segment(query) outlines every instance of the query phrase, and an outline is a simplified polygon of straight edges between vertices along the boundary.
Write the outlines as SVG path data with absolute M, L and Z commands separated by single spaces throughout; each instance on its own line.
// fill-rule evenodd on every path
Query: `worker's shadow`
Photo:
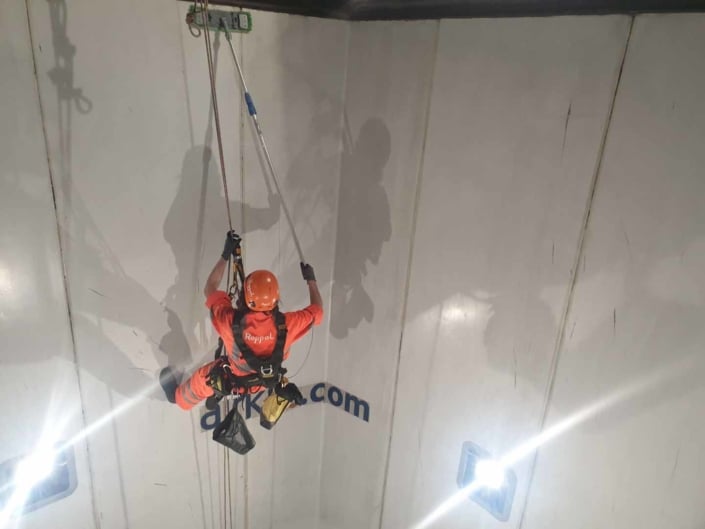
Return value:
M 192 350 L 200 350 L 207 341 L 208 324 L 202 291 L 207 276 L 219 256 L 227 229 L 226 203 L 221 183 L 222 179 L 211 149 L 202 145 L 191 147 L 184 156 L 181 173 L 178 177 L 178 189 L 163 225 L 163 234 L 173 253 L 177 272 L 173 283 L 166 293 L 164 304 L 169 330 L 160 341 L 160 349 L 166 353 L 169 366 L 182 367 L 192 363 Z M 247 221 L 248 233 L 261 229 L 265 230 L 276 224 L 280 215 L 280 202 L 278 197 L 270 191 L 268 205 L 262 208 L 252 207 L 232 199 L 229 204 L 234 223 L 243 213 Z M 245 234 L 238 228 L 240 235 Z
M 70 298 L 71 320 L 75 336 L 79 367 L 124 396 L 143 392 L 151 383 L 151 375 L 134 361 L 148 355 L 138 347 L 126 347 L 126 343 L 140 334 L 150 340 L 150 332 L 163 326 L 159 302 L 140 284 L 124 271 L 94 222 L 86 206 L 75 188 L 68 188 L 72 194 L 71 207 L 58 229 L 64 251 Z M 10 206 L 0 209 L 0 219 L 4 226 L 14 226 L 2 239 L 2 246 L 14 250 L 7 255 L 18 255 L 24 261 L 31 261 L 36 269 L 32 291 L 42 293 L 45 298 L 40 308 L 27 317 L 2 330 L 3 338 L 22 354 L 12 356 L 12 360 L 30 364 L 43 361 L 56 355 L 66 358 L 65 344 L 57 345 L 55 332 L 36 332 L 57 319 L 57 311 L 64 311 L 63 289 L 57 287 L 61 272 L 53 269 L 44 271 L 41 263 L 58 263 L 56 235 L 50 230 L 35 230 L 37 219 L 47 219 L 46 189 L 27 179 L 22 180 L 6 174 L 2 179 L 4 203 Z M 30 222 L 17 222 L 23 218 L 36 220 Z M 65 209 L 64 189 L 61 200 Z
M 337 242 L 334 266 L 332 291 L 331 334 L 337 338 L 345 338 L 350 330 L 355 328 L 364 320 L 371 322 L 374 316 L 374 302 L 363 286 L 363 278 L 368 272 L 368 264 L 378 264 L 383 244 L 391 238 L 390 205 L 382 182 L 384 168 L 389 158 L 391 149 L 391 138 L 388 128 L 380 118 L 370 118 L 363 124 L 354 143 L 349 138 L 344 141 L 338 208 Z
M 319 64 L 327 62 L 335 51 L 322 48 L 320 38 L 295 19 L 288 19 L 281 38 L 280 62 L 283 66 L 282 86 L 286 86 L 288 94 L 307 94 L 314 103 L 305 127 L 296 112 L 285 112 L 281 118 L 281 135 L 295 137 L 295 143 L 301 145 L 291 161 L 281 182 L 282 191 L 296 227 L 304 255 L 316 269 L 320 283 L 325 282 L 328 272 L 324 264 L 333 246 L 337 248 L 332 275 L 331 331 L 334 336 L 344 337 L 364 320 L 370 321 L 374 315 L 374 303 L 362 284 L 370 264 L 376 264 L 380 257 L 382 245 L 390 239 L 391 227 L 389 200 L 382 184 L 383 171 L 390 154 L 391 143 L 389 130 L 381 119 L 373 118 L 365 122 L 355 139 L 345 123 L 341 132 L 341 117 L 344 112 L 342 89 Z M 279 273 L 280 283 L 284 286 L 282 304 L 284 311 L 298 308 L 287 301 L 299 291 L 289 292 L 289 285 L 301 285 L 301 277 L 294 245 L 287 239 L 268 266 Z M 265 128 L 272 118 L 265 112 L 262 117 Z M 343 137 L 343 151 L 341 159 L 341 133 Z M 279 229 L 288 234 L 288 226 Z
M 144 352 L 133 349 L 128 353 L 126 348 L 118 345 L 120 335 L 128 328 L 127 334 L 136 335 L 138 331 L 149 339 L 152 330 L 160 326 L 159 302 L 150 295 L 146 289 L 125 272 L 90 214 L 90 210 L 73 183 L 72 153 L 72 124 L 76 114 L 83 115 L 92 112 L 93 103 L 74 82 L 74 61 L 77 51 L 67 34 L 68 12 L 66 0 L 53 0 L 48 2 L 54 62 L 53 66 L 47 73 L 56 91 L 56 134 L 51 137 L 55 154 L 51 159 L 57 186 L 57 197 L 60 204 L 59 232 L 69 286 L 70 307 L 79 365 L 114 390 L 128 396 L 143 391 L 151 382 L 151 378 L 135 362 Z M 13 188 L 7 188 L 8 192 L 15 195 L 14 204 L 21 204 L 23 212 L 37 208 L 37 219 L 46 214 L 42 201 L 23 189 L 21 181 Z M 36 250 L 38 256 L 36 262 L 44 262 L 47 249 L 55 246 L 56 240 L 42 234 Z M 32 348 L 22 359 L 31 362 L 46 353 L 53 354 L 54 346 Z M 37 338 L 37 333 L 27 332 L 28 343 Z M 56 291 L 56 285 L 50 279 L 47 292 Z M 41 236 L 35 233 L 26 240 L 34 240 Z M 114 323 L 123 324 L 119 330 Z
M 316 175 L 332 173 L 337 169 L 338 149 L 323 147 L 339 137 L 339 107 L 333 99 L 322 95 L 323 104 L 309 124 L 309 141 L 291 165 L 284 183 L 287 200 L 291 200 L 292 210 L 297 226 L 304 227 L 303 234 L 314 233 L 313 243 L 303 245 L 306 257 L 314 257 L 327 253 L 327 241 L 333 240 L 337 247 L 333 271 L 330 330 L 334 337 L 343 338 L 363 321 L 373 321 L 374 303 L 362 284 L 369 265 L 378 263 L 383 244 L 391 238 L 390 206 L 385 189 L 382 185 L 384 168 L 390 156 L 391 146 L 390 132 L 384 122 L 378 118 L 371 118 L 364 123 L 355 139 L 346 125 L 343 130 L 343 151 L 340 169 L 341 177 L 336 199 L 335 179 L 322 179 Z M 301 279 L 297 266 L 288 266 L 282 273 L 283 284 L 295 284 Z M 317 223 L 306 223 L 307 219 L 315 219 Z

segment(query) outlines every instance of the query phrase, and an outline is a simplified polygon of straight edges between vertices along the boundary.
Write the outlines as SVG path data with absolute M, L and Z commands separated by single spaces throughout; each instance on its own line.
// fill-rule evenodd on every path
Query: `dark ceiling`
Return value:
M 491 17 L 574 15 L 625 13 L 691 12 L 705 11 L 705 0 L 317 0 L 211 0 L 209 3 L 270 11 L 319 17 L 349 20 L 386 20 Z

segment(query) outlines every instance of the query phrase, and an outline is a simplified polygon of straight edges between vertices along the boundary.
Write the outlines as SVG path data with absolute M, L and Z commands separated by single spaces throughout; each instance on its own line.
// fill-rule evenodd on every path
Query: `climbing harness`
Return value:
M 241 378 L 247 378 L 247 384 L 257 385 L 249 380 L 258 380 L 262 386 L 272 387 L 281 380 L 282 372 L 282 366 L 285 344 L 287 336 L 287 329 L 284 316 L 276 307 L 272 312 L 277 330 L 276 341 L 271 355 L 266 358 L 256 356 L 243 339 L 243 331 L 245 320 L 245 311 L 236 311 L 233 317 L 232 329 L 234 340 L 242 357 L 254 372 L 254 377 L 250 376 Z
M 224 344 L 220 337 L 215 354 L 216 363 L 210 373 L 209 384 L 214 390 L 217 395 L 206 405 L 210 408 L 224 397 L 233 394 L 249 393 L 252 388 L 259 388 L 263 387 L 271 389 L 281 382 L 287 371 L 282 365 L 287 334 L 287 329 L 284 315 L 276 308 L 272 312 L 277 330 L 276 341 L 271 355 L 267 357 L 261 357 L 256 355 L 243 339 L 243 332 L 247 311 L 238 308 L 233 317 L 232 331 L 235 343 L 242 359 L 253 372 L 247 375 L 234 375 L 227 356 L 223 354 Z

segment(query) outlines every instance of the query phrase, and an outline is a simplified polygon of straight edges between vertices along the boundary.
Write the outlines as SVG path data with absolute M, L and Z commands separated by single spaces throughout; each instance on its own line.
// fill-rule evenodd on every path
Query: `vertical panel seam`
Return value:
M 74 368 L 81 406 L 81 418 L 83 429 L 87 427 L 87 422 L 79 364 L 76 341 L 70 298 L 67 271 L 61 235 L 59 214 L 50 154 L 49 142 L 47 133 L 44 109 L 38 76 L 37 58 L 35 53 L 34 38 L 32 31 L 29 0 L 25 0 L 25 9 L 32 61 L 34 81 L 39 110 L 45 154 L 47 162 L 47 169 L 50 185 L 61 269 L 64 295 L 67 310 L 68 324 L 71 342 Z M 95 527 L 100 529 L 100 521 L 96 504 L 93 466 L 89 442 L 87 438 L 85 443 L 89 477 L 92 511 Z
M 394 420 L 396 411 L 400 368 L 405 325 L 408 309 L 408 301 L 411 284 L 411 277 L 419 208 L 423 178 L 425 155 L 428 136 L 432 99 L 440 36 L 440 28 L 441 20 L 439 19 L 436 24 L 436 28 L 428 92 L 425 108 L 423 139 L 417 172 L 409 249 L 407 257 L 407 269 L 403 296 L 398 347 L 397 352 L 395 376 L 392 391 L 392 398 L 391 413 L 382 487 L 382 495 L 380 503 L 379 528 L 382 529 L 384 517 L 386 498 L 390 467 L 391 452 L 393 441 Z
M 583 257 L 587 232 L 591 215 L 593 202 L 602 168 L 605 150 L 623 74 L 636 17 L 631 15 L 629 27 L 613 92 L 597 156 L 596 164 L 586 205 L 573 266 L 571 270 L 571 279 L 560 323 L 559 331 L 556 340 L 549 373 L 549 378 L 544 399 L 544 404 L 541 418 L 539 423 L 538 432 L 544 431 L 554 391 L 556 375 L 565 338 L 565 332 L 573 306 L 575 288 L 579 275 L 580 262 Z M 539 446 L 534 453 L 530 469 L 527 487 L 519 522 L 518 529 L 522 529 L 524 523 L 538 460 L 540 448 Z

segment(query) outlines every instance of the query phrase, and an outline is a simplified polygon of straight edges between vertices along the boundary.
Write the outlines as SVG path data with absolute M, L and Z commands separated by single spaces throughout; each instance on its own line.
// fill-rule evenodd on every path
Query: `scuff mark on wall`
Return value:
M 565 148 L 566 144 L 567 134 L 569 122 L 571 116 L 572 108 L 572 100 L 571 100 L 568 108 L 565 121 L 563 138 L 562 149 L 561 154 L 563 155 Z
M 669 480 L 669 485 L 672 483 L 676 473 L 679 462 L 679 458 L 681 449 L 679 448 L 678 447 L 674 461 L 674 462 Z
M 623 232 L 627 247 L 628 250 L 631 258 L 631 249 L 630 242 L 629 238 L 625 229 L 623 229 Z

